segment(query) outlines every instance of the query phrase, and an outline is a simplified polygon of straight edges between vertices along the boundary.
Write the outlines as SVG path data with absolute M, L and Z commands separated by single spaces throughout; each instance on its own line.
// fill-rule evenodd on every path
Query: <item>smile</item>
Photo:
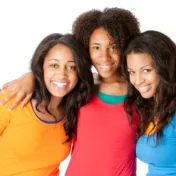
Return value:
M 113 64 L 109 65 L 100 65 L 100 69 L 103 71 L 110 71 L 113 65 Z
M 151 87 L 150 85 L 148 85 L 138 88 L 139 92 L 144 93 L 148 91 Z
M 66 87 L 68 84 L 68 82 L 59 82 L 53 81 L 53 84 L 57 85 L 59 87 Z

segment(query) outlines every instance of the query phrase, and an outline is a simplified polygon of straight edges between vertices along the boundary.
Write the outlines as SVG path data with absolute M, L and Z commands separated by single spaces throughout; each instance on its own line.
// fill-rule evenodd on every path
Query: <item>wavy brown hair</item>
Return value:
M 125 101 L 125 108 L 128 114 L 129 120 L 132 121 L 133 119 L 132 113 L 130 108 L 133 104 L 141 116 L 141 128 L 140 135 L 144 134 L 150 122 L 157 122 L 156 129 L 157 141 L 158 143 L 162 136 L 162 132 L 164 127 L 169 123 L 170 123 L 171 119 L 175 112 L 176 108 L 176 45 L 169 37 L 162 33 L 157 31 L 147 31 L 142 33 L 138 36 L 130 43 L 125 52 L 123 61 L 122 66 L 123 64 L 123 71 L 125 76 L 128 81 L 128 93 L 127 97 Z M 129 75 L 127 69 L 127 56 L 131 53 L 145 53 L 149 54 L 152 58 L 153 64 L 160 81 L 156 93 L 155 98 L 153 97 L 149 99 L 144 99 L 140 94 L 134 87 L 131 83 L 130 85 Z

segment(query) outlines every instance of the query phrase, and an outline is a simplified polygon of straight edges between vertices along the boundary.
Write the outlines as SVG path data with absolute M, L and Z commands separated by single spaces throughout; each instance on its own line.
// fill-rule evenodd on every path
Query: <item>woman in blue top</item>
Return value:
M 136 37 L 129 45 L 125 53 L 125 57 L 123 61 L 123 69 L 128 82 L 128 94 L 125 103 L 125 107 L 129 117 L 129 121 L 133 119 L 130 109 L 131 105 L 134 104 L 141 117 L 140 131 L 136 149 L 137 157 L 142 161 L 148 164 L 148 169 L 147 176 L 176 176 L 176 45 L 168 36 L 156 31 L 147 31 Z

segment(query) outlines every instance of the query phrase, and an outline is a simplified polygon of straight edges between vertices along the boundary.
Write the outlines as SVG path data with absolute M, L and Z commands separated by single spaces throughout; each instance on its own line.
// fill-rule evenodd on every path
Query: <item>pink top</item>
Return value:
M 102 102 L 99 98 L 95 94 L 91 101 L 86 105 L 81 108 L 78 115 L 77 134 L 77 138 L 74 143 L 71 160 L 66 173 L 66 176 L 136 176 L 135 148 L 136 136 L 136 131 L 138 130 L 139 118 L 138 114 L 134 111 L 135 117 L 135 121 L 132 128 L 129 123 L 122 103 L 112 105 Z

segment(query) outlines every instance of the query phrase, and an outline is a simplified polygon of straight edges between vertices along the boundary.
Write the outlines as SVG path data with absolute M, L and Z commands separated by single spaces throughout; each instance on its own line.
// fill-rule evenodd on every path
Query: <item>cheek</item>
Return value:
M 134 85 L 134 78 L 131 76 L 129 76 L 129 79 L 130 83 Z
M 100 51 L 90 51 L 89 53 L 92 64 L 93 63 L 97 60 L 97 57 L 98 59 L 100 55 Z
M 118 55 L 113 56 L 115 57 L 115 60 L 118 65 L 122 64 L 119 62 L 121 62 L 120 57 L 119 55 Z
M 157 87 L 159 84 L 159 78 L 157 74 L 156 73 L 152 73 L 154 74 L 151 74 L 149 78 L 153 84 L 155 84 Z
M 90 58 L 92 63 L 94 64 L 96 59 L 96 56 L 91 54 L 90 53 Z
M 48 82 L 49 82 L 53 75 L 53 73 L 47 70 L 44 70 L 44 79 L 45 83 Z
M 157 75 L 156 78 L 155 76 L 153 81 L 155 84 L 156 90 L 158 88 L 160 80 L 159 79 Z
M 74 73 L 70 74 L 70 79 L 72 83 L 73 86 L 77 86 L 76 85 L 78 81 L 78 75 L 75 71 Z
M 110 52 L 110 55 L 117 60 L 121 59 L 120 58 L 120 54 L 119 56 L 118 52 L 112 51 L 114 52 Z

